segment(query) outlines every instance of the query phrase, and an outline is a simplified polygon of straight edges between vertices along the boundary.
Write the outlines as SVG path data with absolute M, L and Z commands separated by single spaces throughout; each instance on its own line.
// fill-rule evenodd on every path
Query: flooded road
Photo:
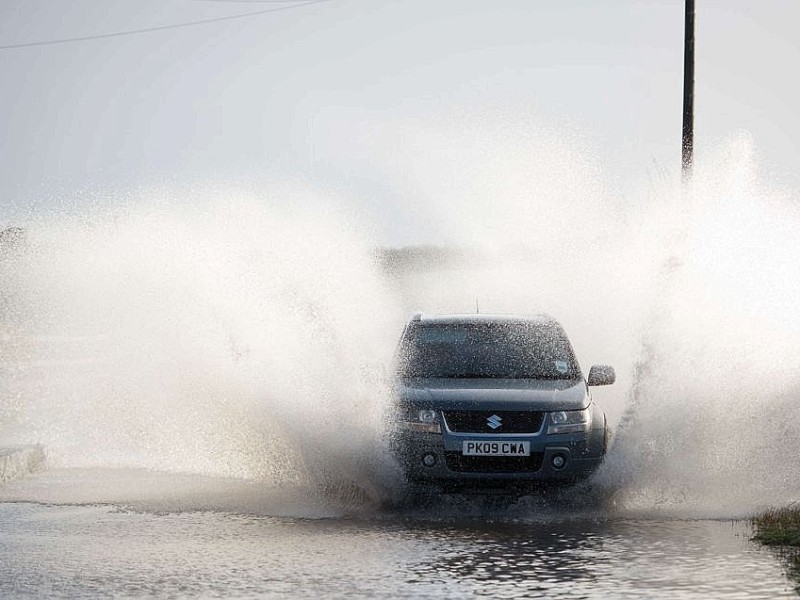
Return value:
M 153 474 L 52 471 L 0 488 L 0 597 L 327 597 L 454 598 L 480 596 L 499 598 L 541 597 L 546 598 L 766 598 L 795 597 L 778 556 L 749 541 L 751 531 L 747 522 L 628 517 L 551 507 L 537 514 L 533 505 L 507 507 L 468 506 L 443 500 L 435 506 L 418 509 L 380 508 L 338 509 L 317 499 L 270 495 L 247 483 Z

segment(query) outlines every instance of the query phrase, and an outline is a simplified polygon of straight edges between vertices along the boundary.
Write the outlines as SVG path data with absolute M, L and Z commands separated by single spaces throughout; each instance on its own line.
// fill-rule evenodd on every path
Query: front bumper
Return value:
M 399 430 L 393 434 L 393 447 L 408 479 L 414 483 L 449 484 L 465 483 L 473 486 L 520 483 L 566 483 L 578 481 L 590 475 L 603 460 L 605 451 L 604 424 L 602 429 L 591 429 L 587 432 L 551 435 L 544 434 L 544 425 L 539 433 L 531 434 L 476 434 L 451 432 L 444 426 L 441 433 L 433 433 Z M 463 442 L 477 439 L 484 441 L 519 442 L 527 441 L 530 445 L 530 457 L 467 457 L 462 454 Z

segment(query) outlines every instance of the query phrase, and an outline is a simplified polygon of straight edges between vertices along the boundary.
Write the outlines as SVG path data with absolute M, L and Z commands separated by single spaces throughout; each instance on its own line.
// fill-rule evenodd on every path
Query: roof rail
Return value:
M 416 322 L 421 321 L 424 313 L 422 312 L 417 312 L 412 315 L 410 319 L 411 322 Z

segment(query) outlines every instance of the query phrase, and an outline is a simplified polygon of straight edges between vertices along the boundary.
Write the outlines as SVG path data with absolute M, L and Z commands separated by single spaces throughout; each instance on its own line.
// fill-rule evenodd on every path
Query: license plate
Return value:
M 524 441 L 519 442 L 509 441 L 488 441 L 469 440 L 463 441 L 462 452 L 464 456 L 530 456 L 530 442 Z

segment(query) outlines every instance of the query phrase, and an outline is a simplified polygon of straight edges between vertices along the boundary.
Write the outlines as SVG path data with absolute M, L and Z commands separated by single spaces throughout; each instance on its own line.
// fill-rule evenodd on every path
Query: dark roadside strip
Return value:
M 800 594 L 800 505 L 792 504 L 787 507 L 770 509 L 752 518 L 752 524 L 755 532 L 752 539 L 768 546 L 775 547 L 787 564 L 787 574 L 795 584 L 795 588 Z

